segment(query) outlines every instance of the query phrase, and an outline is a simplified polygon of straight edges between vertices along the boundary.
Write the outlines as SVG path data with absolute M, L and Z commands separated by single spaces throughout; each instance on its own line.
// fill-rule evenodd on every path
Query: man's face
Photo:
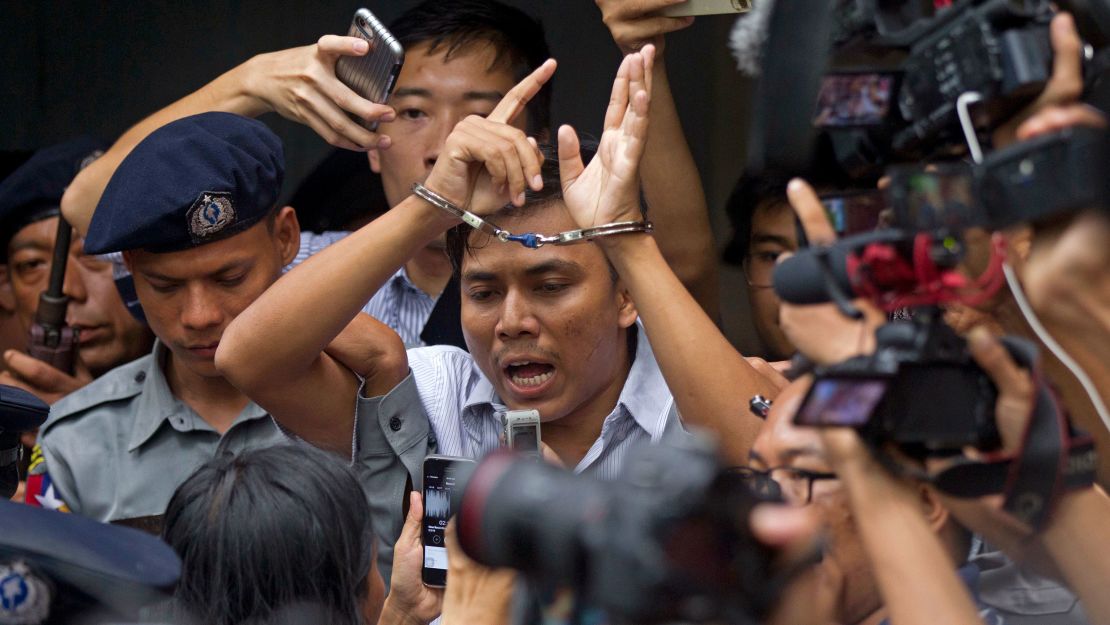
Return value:
M 786 202 L 767 202 L 757 206 L 752 217 L 752 225 L 748 256 L 745 260 L 745 270 L 748 277 L 749 298 L 752 308 L 754 325 L 758 335 L 773 359 L 787 358 L 796 350 L 779 325 L 779 310 L 781 303 L 771 286 L 771 277 L 776 260 L 782 253 L 797 251 L 797 234 L 793 211 Z
M 836 622 L 848 625 L 857 623 L 881 607 L 882 601 L 851 513 L 847 495 L 838 480 L 813 481 L 811 505 L 815 508 L 827 537 L 828 547 L 821 565 L 821 572 L 838 587 L 835 592 Z M 787 467 L 817 472 L 830 472 L 831 468 L 826 458 L 821 438 L 816 429 L 794 426 L 793 419 L 810 385 L 808 377 L 789 384 L 776 398 L 766 422 L 762 425 L 750 453 L 752 467 L 764 470 L 777 467 Z
M 622 389 L 628 360 L 625 329 L 635 323 L 636 311 L 626 291 L 613 281 L 603 253 L 595 245 L 547 246 L 534 250 L 489 239 L 486 235 L 471 233 L 471 243 L 477 247 L 463 257 L 461 319 L 466 342 L 479 367 L 510 409 L 537 409 L 545 421 L 560 419 L 575 411 L 613 400 Z M 516 218 L 501 218 L 499 225 L 515 232 L 555 233 L 576 227 L 561 202 L 557 202 Z
M 144 339 L 145 329 L 127 310 L 115 286 L 111 264 L 83 253 L 83 239 L 74 239 L 70 245 L 63 292 L 70 298 L 65 323 L 79 330 L 79 356 L 94 375 L 99 375 L 114 367 L 139 357 L 148 345 Z M 13 236 L 8 249 L 8 269 L 16 306 L 16 313 L 26 337 L 33 323 L 41 294 L 47 290 L 59 218 L 53 217 L 25 226 Z
M 479 42 L 456 52 L 449 61 L 445 56 L 445 47 L 429 55 L 427 43 L 420 44 L 406 51 L 404 63 L 389 103 L 397 112 L 396 121 L 380 123 L 379 131 L 393 139 L 389 149 L 369 152 L 371 168 L 381 175 L 386 197 L 392 207 L 411 194 L 412 183 L 424 181 L 429 174 L 448 136 L 459 121 L 472 114 L 487 116 L 515 83 L 514 76 L 508 67 L 498 66 L 491 70 L 495 54 L 493 46 Z M 525 129 L 526 113 L 513 122 L 518 128 Z
M 214 356 L 223 332 L 229 323 L 279 277 L 281 269 L 295 254 L 299 238 L 290 236 L 290 227 L 296 228 L 296 220 L 291 208 L 284 208 L 272 228 L 265 221 L 229 238 L 179 252 L 157 253 L 136 250 L 125 253 L 125 259 L 134 276 L 135 287 L 149 324 L 155 335 L 171 350 L 175 362 L 199 377 L 221 377 L 214 364 Z

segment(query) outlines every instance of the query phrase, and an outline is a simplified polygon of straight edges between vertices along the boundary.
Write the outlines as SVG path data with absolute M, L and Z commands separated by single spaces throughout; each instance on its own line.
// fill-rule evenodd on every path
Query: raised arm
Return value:
M 732 346 L 670 268 L 653 237 L 642 234 L 628 234 L 597 239 L 631 293 L 661 369 L 685 423 L 705 428 L 719 435 L 722 451 L 729 463 L 744 464 L 761 421 L 748 412 L 748 402 L 755 393 L 773 397 L 776 388 L 772 381 L 758 373 Z M 582 165 L 576 133 L 567 125 L 559 129 L 559 158 L 566 205 L 580 227 L 640 219 L 638 165 L 643 152 L 648 123 L 649 87 L 646 78 L 652 67 L 653 46 L 645 46 L 642 53 L 627 56 L 615 81 L 598 153 L 587 168 Z
M 309 126 L 332 145 L 354 150 L 389 147 L 389 138 L 366 130 L 348 117 L 347 110 L 367 120 L 389 120 L 395 114 L 390 107 L 366 101 L 335 78 L 335 63 L 342 56 L 359 56 L 367 53 L 367 43 L 357 38 L 326 35 L 316 44 L 258 55 L 218 77 L 209 84 L 145 118 L 121 136 L 105 154 L 83 170 L 67 189 L 61 204 L 63 213 L 80 234 L 85 235 L 99 199 L 117 167 L 136 145 L 156 129 L 174 120 L 208 111 L 224 111 L 252 117 L 275 111 L 285 117 Z
M 351 375 L 341 376 L 337 358 L 357 370 L 392 370 L 397 336 L 380 330 L 355 337 L 353 344 L 335 340 L 377 290 L 408 259 L 458 221 L 420 198 L 411 195 L 383 216 L 316 255 L 283 276 L 237 318 L 224 333 L 216 357 L 217 367 L 230 381 L 267 410 L 284 425 L 316 445 L 349 450 L 355 394 Z M 426 185 L 459 205 L 468 203 L 474 212 L 490 212 L 515 197 L 519 204 L 528 180 L 535 189 L 543 157 L 522 132 L 508 125 L 554 72 L 555 62 L 549 61 L 511 90 L 487 118 L 472 116 L 463 121 L 449 137 Z
M 690 26 L 694 18 L 675 18 L 653 15 L 661 9 L 682 0 L 596 0 L 604 21 L 624 55 L 635 52 L 648 42 L 655 46 L 654 67 L 648 79 L 651 83 L 651 123 L 640 168 L 643 192 L 649 211 L 649 217 L 655 224 L 657 245 L 675 274 L 709 316 L 716 321 L 720 315 L 718 271 L 714 242 L 702 183 L 686 139 L 671 90 L 663 52 L 666 34 Z

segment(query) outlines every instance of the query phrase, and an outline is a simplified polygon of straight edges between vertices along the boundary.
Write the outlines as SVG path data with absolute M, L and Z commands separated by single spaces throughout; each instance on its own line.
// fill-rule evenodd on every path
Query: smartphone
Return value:
M 886 393 L 889 380 L 880 378 L 857 378 L 833 377 L 817 379 L 814 383 L 795 416 L 794 424 L 806 426 L 838 426 L 861 427 L 869 421 L 877 405 Z
M 453 490 L 456 485 L 456 475 L 461 464 L 474 464 L 471 459 L 448 456 L 432 455 L 425 458 L 423 465 L 424 506 L 422 540 L 424 564 L 422 570 L 422 580 L 425 585 L 433 587 L 444 587 L 446 582 L 448 559 L 445 543 L 445 533 L 448 522 L 452 515 L 451 505 Z
M 356 11 L 347 36 L 362 38 L 369 43 L 369 52 L 361 57 L 341 56 L 336 64 L 336 76 L 342 82 L 364 98 L 373 102 L 381 104 L 386 102 L 394 87 L 404 60 L 404 51 L 401 45 L 377 18 L 368 9 L 362 8 Z M 365 120 L 352 115 L 352 119 L 371 130 L 376 130 L 377 122 L 369 123 Z
M 709 15 L 742 13 L 750 11 L 752 7 L 752 0 L 687 0 L 686 2 L 668 7 L 659 12 L 660 15 L 671 17 L 679 17 Z
M 500 413 L 503 427 L 502 441 L 504 445 L 521 454 L 531 456 L 539 460 L 542 456 L 540 448 L 541 432 L 540 413 L 536 410 L 511 410 Z

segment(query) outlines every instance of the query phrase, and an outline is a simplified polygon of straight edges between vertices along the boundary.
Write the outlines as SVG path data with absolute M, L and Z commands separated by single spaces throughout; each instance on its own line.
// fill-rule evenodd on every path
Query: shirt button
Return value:
M 140 383 L 144 382 L 146 377 L 146 373 L 142 371 L 139 371 L 134 377 L 135 382 Z
M 389 425 L 391 430 L 395 432 L 400 430 L 402 426 L 402 421 L 399 417 L 395 416 L 390 419 Z

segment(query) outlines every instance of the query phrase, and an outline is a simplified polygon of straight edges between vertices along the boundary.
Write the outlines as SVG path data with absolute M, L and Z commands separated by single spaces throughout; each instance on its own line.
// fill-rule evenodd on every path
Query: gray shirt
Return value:
M 423 459 L 431 453 L 478 458 L 498 447 L 501 428 L 496 412 L 505 406 L 469 354 L 448 345 L 409 349 L 410 375 L 386 395 L 368 399 L 359 393 L 356 414 L 356 468 L 371 508 L 373 525 L 383 546 L 379 551 L 379 566 L 388 581 L 393 545 L 399 536 L 404 520 L 403 509 L 408 490 L 421 488 Z M 608 479 L 616 477 L 627 452 L 638 445 L 671 441 L 688 435 L 682 427 L 673 398 L 660 371 L 645 332 L 636 325 L 636 349 L 632 366 L 616 405 L 604 421 L 600 435 L 574 471 Z
M 151 354 L 110 371 L 91 384 L 55 403 L 38 439 L 44 464 L 38 470 L 47 474 L 52 485 L 51 499 L 43 503 L 44 507 L 67 507 L 72 511 L 103 522 L 161 516 L 176 489 L 197 468 L 223 450 L 235 452 L 282 442 L 287 439 L 264 410 L 251 401 L 221 437 L 204 419 L 171 392 L 162 368 L 169 351 L 157 341 Z

